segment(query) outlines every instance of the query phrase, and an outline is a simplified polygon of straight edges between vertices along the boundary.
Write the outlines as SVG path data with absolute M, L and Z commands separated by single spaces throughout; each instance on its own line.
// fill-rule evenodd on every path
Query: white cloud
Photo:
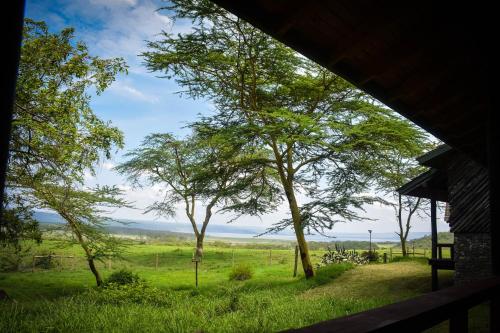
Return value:
M 89 45 L 93 51 L 97 51 L 102 57 L 123 57 L 130 66 L 130 71 L 134 73 L 147 73 L 138 54 L 146 51 L 146 40 L 155 40 L 160 32 L 172 30 L 172 20 L 167 16 L 162 14 L 157 10 L 164 4 L 151 0 L 88 0 L 67 3 L 64 10 L 72 14 L 78 13 L 84 23 L 89 22 L 89 29 L 77 31 Z
M 130 84 L 124 81 L 116 81 L 110 86 L 109 91 L 116 93 L 116 94 L 126 98 L 145 102 L 152 103 L 157 103 L 160 99 L 158 97 L 141 91 Z
M 106 170 L 110 170 L 114 168 L 115 164 L 111 162 L 104 162 L 102 165 L 102 167 Z

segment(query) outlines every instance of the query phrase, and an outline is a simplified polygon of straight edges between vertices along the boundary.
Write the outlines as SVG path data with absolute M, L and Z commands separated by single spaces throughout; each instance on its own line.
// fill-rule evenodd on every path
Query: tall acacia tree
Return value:
M 191 225 L 196 239 L 196 256 L 201 259 L 203 255 L 203 243 L 207 228 L 215 209 L 223 213 L 237 213 L 233 220 L 243 214 L 259 215 L 273 209 L 280 200 L 279 191 L 272 180 L 272 176 L 265 174 L 273 171 L 254 161 L 259 158 L 259 151 L 242 149 L 242 145 L 223 141 L 214 135 L 198 134 L 180 140 L 169 134 L 152 134 L 146 137 L 140 147 L 126 154 L 129 160 L 115 167 L 119 172 L 126 175 L 133 185 L 141 187 L 145 186 L 162 185 L 164 190 L 163 197 L 146 208 L 145 212 L 154 212 L 159 216 L 170 217 L 175 216 L 178 203 L 182 206 Z M 196 215 L 198 204 L 204 204 L 204 216 L 199 227 Z
M 405 145 L 396 150 L 390 151 L 384 160 L 379 161 L 376 168 L 375 175 L 377 182 L 377 188 L 385 197 L 389 196 L 392 200 L 384 202 L 394 209 L 395 217 L 398 229 L 395 233 L 399 236 L 403 256 L 407 256 L 407 241 L 414 217 L 424 214 L 428 206 L 425 199 L 408 196 L 403 196 L 397 192 L 398 188 L 425 171 L 426 168 L 419 165 L 415 158 L 421 155 L 426 151 L 430 150 L 434 146 L 428 135 L 420 130 L 416 129 L 412 140 Z
M 244 137 L 247 144 L 259 147 L 266 152 L 266 158 L 258 160 L 275 171 L 289 207 L 291 217 L 277 224 L 275 231 L 291 225 L 295 231 L 305 277 L 312 277 L 314 273 L 304 233 L 313 231 L 322 233 L 324 228 L 331 228 L 338 221 L 361 219 L 359 211 L 365 203 L 372 202 L 374 198 L 360 194 L 370 186 L 371 167 L 376 160 L 384 157 L 384 152 L 411 139 L 413 128 L 405 122 L 339 77 L 306 59 L 262 32 L 207 0 L 173 0 L 166 9 L 174 13 L 174 19 L 192 19 L 193 29 L 189 32 L 176 35 L 165 33 L 159 41 L 149 42 L 149 50 L 143 54 L 149 70 L 165 73 L 165 77 L 174 77 L 192 98 L 203 97 L 213 102 L 217 109 L 216 114 L 199 122 L 200 126 L 209 126 L 220 130 L 220 135 L 230 138 Z M 298 193 L 306 194 L 310 200 L 301 205 L 298 199 Z
M 116 241 L 105 233 L 102 224 L 106 218 L 102 216 L 107 207 L 118 207 L 126 204 L 120 197 L 119 191 L 113 187 L 99 187 L 91 189 L 85 186 L 85 174 L 94 174 L 94 167 L 104 158 L 109 158 L 113 150 L 123 146 L 123 135 L 120 130 L 99 119 L 90 107 L 89 89 L 94 89 L 99 94 L 112 83 L 117 73 L 126 71 L 126 66 L 122 59 L 103 59 L 89 55 L 86 45 L 74 40 L 74 30 L 68 27 L 57 33 L 51 33 L 44 22 L 37 22 L 27 19 L 25 23 L 16 91 L 7 183 L 10 194 L 29 201 L 32 206 L 50 209 L 60 214 L 67 222 L 67 226 L 84 250 L 89 266 L 99 286 L 103 282 L 93 261 L 116 252 Z

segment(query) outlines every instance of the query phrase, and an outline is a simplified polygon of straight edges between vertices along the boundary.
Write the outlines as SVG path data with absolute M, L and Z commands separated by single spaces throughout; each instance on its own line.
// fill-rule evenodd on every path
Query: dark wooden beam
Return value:
M 438 243 L 437 234 L 437 218 L 436 220 L 437 202 L 433 197 L 431 200 L 431 238 L 432 246 L 431 244 L 432 254 L 432 260 L 437 260 L 437 241 Z M 431 265 L 431 277 L 432 291 L 435 291 L 439 289 L 438 272 L 436 265 Z
M 291 333 L 327 333 L 339 332 L 348 333 L 387 332 L 421 332 L 426 329 L 432 327 L 461 313 L 468 309 L 491 299 L 493 294 L 498 292 L 500 288 L 500 277 L 483 280 L 459 286 L 455 286 L 407 300 L 337 319 L 327 321 L 306 327 L 285 331 Z
M 0 118 L 0 229 L 3 223 L 2 213 L 3 211 L 3 196 L 5 188 L 6 173 L 11 129 L 11 125 L 15 92 L 15 87 L 19 61 L 24 12 L 24 0 L 18 0 L 10 3 L 9 8 L 4 8 L 1 15 L 2 27 L 2 34 L 5 38 L 4 43 L 3 61 L 1 101 Z
M 431 199 L 431 229 L 432 249 L 432 259 L 436 259 L 437 257 L 437 241 L 438 243 L 437 234 L 437 203 L 435 199 Z

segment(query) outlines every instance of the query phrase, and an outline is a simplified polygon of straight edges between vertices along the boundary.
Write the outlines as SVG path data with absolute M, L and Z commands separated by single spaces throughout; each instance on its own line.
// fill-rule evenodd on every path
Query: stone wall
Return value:
M 489 233 L 454 233 L 455 269 L 455 284 L 461 284 L 469 281 L 488 277 L 492 275 L 491 262 L 491 237 Z

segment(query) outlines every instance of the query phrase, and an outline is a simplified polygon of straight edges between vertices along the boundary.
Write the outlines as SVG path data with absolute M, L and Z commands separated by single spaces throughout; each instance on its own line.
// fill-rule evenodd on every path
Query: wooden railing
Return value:
M 285 331 L 291 333 L 324 333 L 328 332 L 343 333 L 390 332 L 419 332 L 432 327 L 444 321 L 449 320 L 449 332 L 468 332 L 468 312 L 470 308 L 485 302 L 490 302 L 490 332 L 500 332 L 500 276 L 459 286 L 455 286 L 407 300 L 341 318 L 322 322 L 311 326 Z
M 452 243 L 439 243 L 437 244 L 436 244 L 438 255 L 438 259 L 444 259 L 443 256 L 442 249 L 445 248 L 449 248 L 450 254 L 450 258 L 453 262 L 454 258 L 454 244 Z

